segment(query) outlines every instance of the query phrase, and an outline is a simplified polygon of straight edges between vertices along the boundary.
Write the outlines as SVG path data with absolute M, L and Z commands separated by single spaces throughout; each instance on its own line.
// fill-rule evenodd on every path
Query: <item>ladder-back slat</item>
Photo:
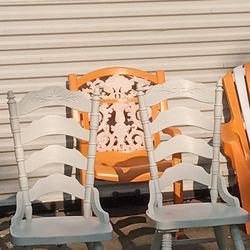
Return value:
M 58 134 L 71 136 L 84 140 L 88 140 L 89 136 L 89 131 L 85 129 L 83 129 L 75 119 L 71 118 L 71 119 L 56 115 L 51 115 L 43 117 L 39 120 L 33 121 L 27 128 L 23 129 L 21 136 L 22 136 L 22 140 L 23 144 L 25 144 L 34 140 L 40 137 L 48 135 L 53 135 Z
M 37 151 L 31 154 L 29 158 L 25 161 L 26 170 L 27 174 L 39 168 L 48 164 L 58 163 L 65 164 L 69 165 L 76 168 L 86 170 L 87 164 L 87 158 L 81 154 L 78 150 L 74 149 L 68 149 L 60 145 L 51 145 L 40 151 Z
M 162 190 L 167 187 L 173 185 L 173 183 L 178 181 L 181 180 L 191 180 L 200 183 L 209 187 L 211 184 L 211 178 L 210 174 L 205 171 L 202 167 L 187 163 L 180 163 L 176 165 L 175 164 L 174 168 L 168 168 L 159 179 L 160 186 L 161 190 Z
M 84 196 L 85 192 L 84 186 L 81 185 L 74 177 L 70 177 L 60 174 L 54 174 L 39 180 L 35 183 L 33 187 L 30 188 L 29 192 L 30 200 L 33 201 L 37 199 L 43 195 L 55 192 L 64 192 L 72 195 L 78 198 L 83 199 L 84 199 L 85 195 Z
M 211 159 L 212 159 L 213 155 L 213 148 L 209 145 L 203 140 L 201 139 L 197 139 L 184 135 L 178 135 L 166 141 L 164 141 L 159 144 L 155 150 L 155 161 L 157 162 L 162 160 L 173 154 L 178 153 L 190 153 L 194 154 Z
M 163 112 L 160 112 L 156 119 L 150 124 L 151 133 L 153 134 L 158 132 L 167 127 L 180 126 L 186 125 L 187 126 L 193 126 L 201 128 L 212 131 L 213 129 L 213 124 L 210 119 L 206 117 L 203 113 L 198 110 L 191 109 L 187 107 L 176 107 L 167 110 Z

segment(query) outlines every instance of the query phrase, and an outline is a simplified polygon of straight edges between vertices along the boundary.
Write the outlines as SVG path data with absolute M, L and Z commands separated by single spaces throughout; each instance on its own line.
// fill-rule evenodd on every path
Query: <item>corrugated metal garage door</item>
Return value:
M 19 99 L 26 92 L 35 90 L 45 86 L 56 85 L 66 86 L 66 77 L 68 73 L 73 72 L 80 74 L 100 68 L 110 66 L 129 66 L 151 71 L 158 69 L 165 69 L 168 78 L 174 76 L 178 76 L 212 85 L 228 70 L 237 65 L 250 60 L 250 1 L 169 1 L 95 0 L 91 1 L 83 0 L 68 1 L 44 0 L 10 0 L 0 2 L 0 149 L 0 205 L 11 204 L 13 200 L 13 196 L 18 188 L 17 175 L 13 151 L 13 144 L 10 132 L 6 100 L 6 93 L 9 89 L 13 89 Z M 46 168 L 35 173 L 34 179 L 47 174 L 53 168 Z M 210 114 L 212 108 L 204 105 L 204 110 Z M 227 175 L 227 169 L 223 168 L 224 174 Z M 42 145 L 34 145 L 35 149 Z

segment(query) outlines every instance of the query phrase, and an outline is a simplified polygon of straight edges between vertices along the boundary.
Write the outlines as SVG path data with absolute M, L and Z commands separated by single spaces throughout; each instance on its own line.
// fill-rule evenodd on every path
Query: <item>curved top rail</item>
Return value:
M 145 104 L 147 107 L 152 106 L 167 99 L 170 100 L 170 99 L 185 98 L 190 98 L 196 100 L 200 102 L 209 103 L 214 103 L 215 99 L 215 89 L 211 87 L 206 87 L 204 84 L 198 83 L 193 82 L 188 80 L 182 79 L 176 78 L 178 79 L 172 79 L 163 84 L 154 86 L 146 93 L 145 98 Z
M 43 89 L 39 91 L 31 92 L 26 95 L 18 103 L 18 114 L 23 115 L 31 112 L 43 107 L 56 106 L 63 106 L 71 108 L 79 111 L 86 112 L 91 112 L 91 101 L 85 97 L 80 93 L 76 91 L 70 91 L 62 87 L 57 86 L 53 86 L 49 87 Z

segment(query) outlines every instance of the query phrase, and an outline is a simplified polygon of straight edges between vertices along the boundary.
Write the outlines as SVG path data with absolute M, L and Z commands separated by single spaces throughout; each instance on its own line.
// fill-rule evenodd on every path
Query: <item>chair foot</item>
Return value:
M 214 228 L 213 226 L 215 236 L 216 238 L 217 244 L 219 249 L 222 250 L 227 250 L 227 246 L 226 241 L 224 234 L 224 231 L 222 226 L 215 226 Z
M 153 237 L 153 241 L 151 245 L 150 250 L 160 250 L 161 248 L 162 234 L 156 231 L 155 232 Z
M 230 226 L 231 232 L 231 233 L 234 245 L 235 250 L 245 250 L 245 245 L 244 247 L 243 241 L 241 236 L 240 231 L 237 225 L 232 225 Z
M 162 250 L 172 250 L 172 234 L 170 233 L 164 233 L 162 236 Z

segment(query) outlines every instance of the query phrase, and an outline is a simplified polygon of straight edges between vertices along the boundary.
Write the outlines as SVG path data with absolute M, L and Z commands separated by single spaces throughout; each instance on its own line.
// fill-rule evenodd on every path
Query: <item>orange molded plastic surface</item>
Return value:
M 245 209 L 250 213 L 250 152 L 249 143 L 247 137 L 246 131 L 244 127 L 244 123 L 241 111 L 240 103 L 238 99 L 237 90 L 235 84 L 233 72 L 229 72 L 224 76 L 223 81 L 224 88 L 228 103 L 231 117 L 229 122 L 222 124 L 221 133 L 222 138 L 222 142 L 225 154 L 230 158 L 231 162 L 236 174 L 241 198 L 242 206 Z M 245 73 L 245 77 L 247 84 L 248 92 L 248 96 L 250 96 L 250 63 L 244 64 Z M 246 226 L 247 233 L 250 235 L 250 221 Z
M 125 151 L 120 150 L 120 151 L 97 152 L 95 170 L 95 175 L 96 179 L 119 182 L 136 182 L 147 181 L 150 179 L 147 155 L 145 148 L 137 150 Z M 165 82 L 165 76 L 164 71 L 160 70 L 156 71 L 155 74 L 133 68 L 121 67 L 113 67 L 97 70 L 81 76 L 77 76 L 76 74 L 69 74 L 68 81 L 69 79 L 69 88 L 72 90 L 80 90 L 88 83 L 100 79 L 109 77 L 114 75 L 131 76 L 140 78 L 150 82 L 152 84 L 160 84 Z M 119 102 L 136 102 L 138 98 L 133 98 L 113 99 L 115 98 L 105 99 L 101 100 L 101 103 L 106 103 L 111 104 Z M 164 171 L 164 169 L 180 161 L 180 156 L 173 156 L 173 160 L 167 161 L 159 165 L 159 174 Z M 182 185 L 181 183 L 175 185 L 176 195 L 175 200 L 181 201 Z M 88 119 L 82 114 L 78 114 L 78 118 L 83 126 L 88 126 Z M 86 145 L 80 144 L 81 152 L 85 154 L 87 149 Z M 167 132 L 171 134 L 181 133 L 176 129 L 170 129 Z M 160 107 L 155 107 L 152 111 L 152 118 L 154 119 L 155 114 Z M 156 145 L 160 135 L 156 135 L 155 139 Z M 165 103 L 163 108 L 167 108 L 167 103 Z M 82 177 L 84 182 L 84 174 Z

